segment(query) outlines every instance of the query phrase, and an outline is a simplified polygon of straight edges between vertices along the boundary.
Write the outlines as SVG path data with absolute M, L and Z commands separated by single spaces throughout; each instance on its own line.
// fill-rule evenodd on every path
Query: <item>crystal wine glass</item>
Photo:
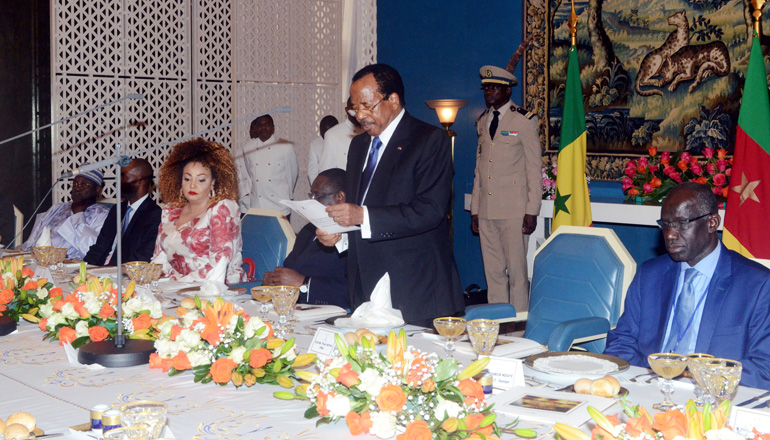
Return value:
M 270 286 L 258 286 L 251 288 L 252 296 L 255 300 L 259 301 L 261 304 L 260 310 L 262 314 L 261 319 L 263 322 L 267 322 L 267 313 L 269 309 L 268 304 L 271 301 Z
M 127 403 L 120 407 L 120 414 L 121 424 L 125 427 L 129 427 L 141 424 L 144 424 L 149 427 L 150 434 L 149 439 L 155 439 L 160 437 L 167 420 L 167 406 L 164 402 L 148 400 L 140 400 Z
M 285 337 L 286 334 L 291 333 L 291 328 L 287 325 L 289 312 L 299 298 L 299 288 L 292 286 L 271 286 L 270 289 L 271 298 L 276 312 L 279 316 L 278 326 L 280 330 L 280 337 Z
M 159 279 L 161 278 L 162 274 L 163 265 L 155 263 L 148 263 L 148 275 L 151 282 L 151 291 L 155 294 L 159 294 L 163 292 L 159 287 Z
M 487 356 L 491 355 L 494 349 L 499 330 L 499 324 L 497 321 L 486 319 L 477 319 L 468 322 L 467 326 L 469 338 L 474 349 L 479 356 Z
M 688 359 L 687 364 L 687 368 L 696 382 L 693 391 L 695 397 L 694 401 L 697 406 L 701 406 L 705 403 L 710 401 L 711 399 L 708 394 L 704 395 L 704 390 L 701 385 L 702 381 L 698 379 L 696 371 L 696 364 L 698 360 L 703 359 L 714 358 L 714 356 L 706 353 L 694 353 L 686 355 Z
M 63 263 L 66 258 L 67 254 L 67 248 L 60 248 L 56 247 L 58 248 L 53 248 L 52 253 L 51 260 L 52 275 L 64 276 L 64 267 Z
M 151 434 L 149 426 L 145 424 L 137 424 L 132 426 L 125 426 L 113 429 L 104 433 L 102 438 L 105 440 L 150 440 L 150 434 Z
M 648 355 L 648 361 L 652 370 L 662 378 L 659 382 L 659 387 L 664 396 L 664 401 L 653 405 L 653 408 L 662 411 L 667 411 L 677 405 L 670 400 L 674 390 L 674 386 L 671 379 L 680 375 L 684 371 L 687 366 L 687 356 L 675 353 L 657 353 Z
M 40 267 L 48 267 L 51 265 L 51 261 L 54 247 L 49 246 L 36 246 L 32 248 L 32 253 L 37 261 L 37 265 Z M 53 272 L 51 275 L 53 276 Z
M 705 359 L 699 362 L 704 370 L 705 387 L 707 391 L 715 400 L 715 404 L 719 404 L 723 401 L 731 397 L 739 384 L 742 372 L 742 363 L 734 360 L 719 358 L 713 359 Z
M 133 261 L 131 262 L 123 263 L 123 270 L 129 278 L 137 284 L 142 284 L 143 278 L 143 274 L 145 271 L 145 267 L 148 263 L 144 261 Z
M 455 342 L 463 333 L 466 327 L 466 319 L 455 317 L 440 317 L 433 320 L 434 327 L 439 334 L 445 338 L 445 343 L 444 348 L 446 353 L 449 358 L 453 358 L 453 353 L 456 347 Z

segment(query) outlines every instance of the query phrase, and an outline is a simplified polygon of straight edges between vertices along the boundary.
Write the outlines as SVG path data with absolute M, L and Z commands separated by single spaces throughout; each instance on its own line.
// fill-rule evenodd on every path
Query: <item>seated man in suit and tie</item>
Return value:
M 289 285 L 301 288 L 299 302 L 311 304 L 331 304 L 349 309 L 349 302 L 346 273 L 347 253 L 339 254 L 335 248 L 326 247 L 316 240 L 316 227 L 310 222 L 298 234 L 292 251 L 285 260 L 283 267 L 276 267 L 274 272 L 265 272 L 262 285 Z M 329 206 L 345 202 L 345 171 L 337 167 L 321 172 L 313 182 L 309 196 L 326 206 Z
M 123 217 L 122 261 L 151 261 L 162 213 L 161 209 L 150 196 L 153 188 L 153 169 L 148 161 L 137 157 L 128 166 L 121 168 L 121 189 L 124 200 L 121 206 Z M 90 248 L 84 259 L 88 264 L 113 266 L 117 265 L 117 256 L 115 252 L 117 245 L 116 233 L 117 229 L 116 221 L 117 207 L 113 206 L 110 210 L 95 243 Z
M 766 389 L 770 387 L 770 270 L 726 248 L 720 243 L 717 232 L 720 221 L 716 197 L 707 186 L 688 181 L 674 188 L 664 200 L 659 221 L 668 254 L 645 262 L 638 270 L 627 292 L 624 312 L 615 329 L 608 333 L 606 353 L 620 357 L 635 365 L 648 367 L 647 355 L 659 352 L 672 352 L 687 354 L 697 352 L 740 361 L 743 366 L 741 384 Z

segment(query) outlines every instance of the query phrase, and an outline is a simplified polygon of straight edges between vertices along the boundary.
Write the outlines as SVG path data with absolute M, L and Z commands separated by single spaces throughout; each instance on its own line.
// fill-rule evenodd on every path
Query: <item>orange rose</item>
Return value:
M 629 434 L 634 437 L 639 437 L 642 433 L 646 433 L 654 437 L 654 432 L 652 427 L 650 423 L 649 416 L 646 412 L 643 407 L 640 407 L 641 417 L 631 418 L 626 422 L 626 429 Z
M 660 187 L 662 183 L 661 179 L 657 177 L 655 177 L 650 181 L 650 185 L 654 188 Z
M 273 359 L 272 353 L 268 349 L 264 348 L 259 348 L 261 349 L 252 350 L 250 356 L 249 361 L 249 365 L 253 368 L 260 368 L 267 364 L 271 360 Z
M 707 182 L 707 181 L 706 177 L 702 176 L 698 178 L 694 181 L 700 184 L 704 184 L 704 186 Z
M 422 392 L 427 393 L 434 391 L 436 386 L 435 382 L 429 379 L 425 379 L 422 384 L 421 389 Z
M 393 384 L 388 384 L 383 387 L 376 399 L 376 403 L 381 411 L 401 411 L 406 403 L 406 396 L 402 389 L 398 386 Z
M 673 440 L 675 437 L 680 436 L 685 437 L 687 430 L 687 422 L 686 417 L 680 410 L 670 410 L 664 413 L 656 413 L 654 416 L 653 428 L 659 431 L 663 434 L 665 440 Z
M 591 430 L 592 439 L 610 440 L 617 439 L 614 435 L 601 427 L 597 425 Z M 607 415 L 606 417 L 613 426 L 617 426 L 619 423 L 617 415 Z
M 104 303 L 99 313 L 100 318 L 105 319 L 105 320 L 110 318 L 114 316 L 115 314 L 115 309 L 110 305 L 106 303 Z
M 147 314 L 141 314 L 137 317 L 132 319 L 132 323 L 134 328 L 134 331 L 147 329 L 151 326 L 152 322 L 151 317 Z
M 192 368 L 191 364 L 187 355 L 185 352 L 180 350 L 177 355 L 172 358 L 172 364 L 173 368 L 179 371 L 187 370 Z
M 150 368 L 160 368 L 164 372 L 168 372 L 172 365 L 172 359 L 162 358 L 156 353 L 152 353 L 150 356 L 149 363 Z
M 0 304 L 0 312 L 6 311 L 7 310 L 7 306 L 3 304 Z
M 350 363 L 346 363 L 341 369 L 337 377 L 337 382 L 340 383 L 349 388 L 356 385 L 360 383 L 359 376 L 356 372 L 352 370 Z
M 21 271 L 22 277 L 30 277 L 34 275 L 34 271 L 31 270 L 31 269 L 24 267 Z
M 721 160 L 725 159 L 726 156 L 728 152 L 724 149 L 721 148 L 717 150 L 717 158 Z
M 53 298 L 54 297 L 59 297 L 63 295 L 63 291 L 62 289 L 58 287 L 55 287 L 49 290 L 49 297 Z
M 682 171 L 686 171 L 689 167 L 688 162 L 684 161 L 685 160 L 681 160 L 677 162 L 677 167 Z
M 75 303 L 74 306 L 74 311 L 78 313 L 81 318 L 88 318 L 91 316 L 84 304 L 85 303 Z
M 329 397 L 334 396 L 334 393 L 329 393 L 328 396 L 325 392 L 318 391 L 316 401 L 316 409 L 320 416 L 327 416 L 330 412 L 326 405 Z
M 73 293 L 74 294 L 70 294 L 64 297 L 64 301 L 73 304 L 82 303 L 82 302 L 78 297 L 77 295 Z
M 27 290 L 36 289 L 38 288 L 37 282 L 32 280 L 29 280 L 22 288 L 23 290 Z
M 359 414 L 354 411 L 351 411 L 346 415 L 345 420 L 351 434 L 355 436 L 359 435 L 363 433 L 367 433 L 368 434 L 373 424 L 370 415 L 369 411 Z
M 13 300 L 14 296 L 13 291 L 9 289 L 5 289 L 1 291 L 0 292 L 0 304 L 7 304 L 11 302 Z
M 648 152 L 650 156 L 655 157 L 657 153 L 657 147 L 653 146 L 649 146 L 651 147 L 648 147 Z
M 47 331 L 47 327 L 46 329 L 47 323 L 48 318 L 43 318 L 45 319 L 40 320 L 38 324 L 38 328 L 39 327 L 41 331 Z
M 64 326 L 59 329 L 58 338 L 59 336 L 59 345 L 63 345 L 66 343 L 70 343 L 76 339 L 76 331 L 70 327 Z
M 484 402 L 485 398 L 482 386 L 473 379 L 469 378 L 464 380 L 459 383 L 458 388 L 466 398 L 465 401 L 466 404 L 471 404 L 477 400 Z
M 180 326 L 175 324 L 176 325 L 173 325 L 170 331 L 170 335 L 169 336 L 170 340 L 175 341 L 179 335 L 181 333 L 182 329 Z
M 482 413 L 472 414 L 467 416 L 463 419 L 466 426 L 466 431 L 473 431 L 479 428 L 481 423 L 485 417 Z
M 406 374 L 405 378 L 408 385 L 412 386 L 416 386 L 427 368 L 427 364 L 424 358 L 418 355 L 414 352 L 411 352 L 417 355 L 412 362 Z
M 220 358 L 215 361 L 212 365 L 210 370 L 210 374 L 214 382 L 222 384 L 228 383 L 231 379 L 231 374 L 233 370 L 238 366 L 232 359 L 226 358 Z
M 101 326 L 95 326 L 88 329 L 89 337 L 93 342 L 98 342 L 104 340 L 109 337 L 109 331 L 105 327 Z
M 407 425 L 404 433 L 397 436 L 397 440 L 432 440 L 432 432 L 424 420 L 418 420 L 412 422 Z
M 637 188 L 630 188 L 628 192 L 629 195 L 634 196 L 638 195 L 639 192 Z

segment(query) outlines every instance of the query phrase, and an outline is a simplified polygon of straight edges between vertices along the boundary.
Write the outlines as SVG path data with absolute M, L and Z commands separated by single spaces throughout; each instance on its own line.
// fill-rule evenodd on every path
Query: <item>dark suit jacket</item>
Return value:
M 148 197 L 139 207 L 132 217 L 122 241 L 122 262 L 137 261 L 149 261 L 152 257 L 161 217 L 162 211 L 152 198 Z M 104 264 L 105 260 L 112 250 L 116 234 L 116 217 L 117 207 L 113 206 L 110 210 L 95 244 L 91 246 L 84 259 L 87 263 L 100 266 Z M 114 253 L 107 265 L 115 267 L 117 259 L 117 253 Z M 124 215 L 128 203 L 124 201 L 122 205 L 122 215 Z
M 743 366 L 741 384 L 770 390 L 770 270 L 720 245 L 721 253 L 716 270 L 711 280 L 705 303 L 695 351 L 740 361 Z M 648 367 L 647 355 L 661 351 L 664 342 L 666 327 L 676 294 L 678 271 L 679 266 L 667 254 L 644 263 L 637 272 L 627 292 L 624 312 L 615 329 L 609 332 L 605 353 L 620 357 L 635 365 Z
M 292 250 L 285 260 L 283 266 L 294 270 L 303 275 L 311 277 L 308 304 L 332 304 L 348 309 L 349 303 L 346 270 L 347 253 L 339 254 L 335 248 L 325 247 L 315 239 L 316 227 L 312 224 L 308 224 L 301 230 L 297 236 Z
M 383 153 L 372 179 L 364 204 L 368 209 L 372 235 L 371 239 L 362 239 L 360 231 L 349 233 L 348 277 L 352 309 L 368 300 L 377 282 L 387 271 L 391 280 L 391 298 L 394 307 L 400 309 L 406 322 L 428 324 L 433 318 L 461 313 L 464 309 L 459 277 L 455 266 L 447 219 L 452 187 L 453 169 L 450 141 L 445 131 L 418 120 L 405 113 Z M 352 139 L 348 156 L 346 190 L 348 200 L 359 200 L 360 180 L 371 137 L 364 133 Z

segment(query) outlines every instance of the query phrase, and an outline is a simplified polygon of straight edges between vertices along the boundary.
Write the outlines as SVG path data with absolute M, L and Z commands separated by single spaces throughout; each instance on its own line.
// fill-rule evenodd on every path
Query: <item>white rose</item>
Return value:
M 40 305 L 39 315 L 44 318 L 48 318 L 49 317 L 54 313 L 53 309 L 53 305 L 49 302 L 44 304 Z
M 48 289 L 42 288 L 38 289 L 37 288 L 36 294 L 37 298 L 43 300 L 41 299 L 45 299 L 48 295 L 49 294 Z
M 154 345 L 158 355 L 164 358 L 171 357 L 175 356 L 180 351 L 179 344 L 173 341 L 157 339 Z
M 64 304 L 62 308 L 61 313 L 64 318 L 72 320 L 81 318 L 80 317 L 80 316 L 74 309 L 74 304 L 68 302 Z
M 182 329 L 177 339 L 178 342 L 189 350 L 195 348 L 201 341 L 200 334 L 194 331 L 187 329 Z
M 55 313 L 57 314 L 53 314 L 48 318 L 47 325 L 47 329 L 50 331 L 54 331 L 57 325 L 66 323 L 66 320 L 64 316 L 60 313 Z
M 378 396 L 381 389 L 388 381 L 383 377 L 373 368 L 369 368 L 359 375 L 359 380 L 362 382 L 357 386 L 360 390 L 370 394 L 374 397 Z
M 123 304 L 123 315 L 128 317 L 128 316 L 132 317 L 138 313 L 141 309 L 141 301 L 138 297 L 134 296 L 124 303 Z
M 183 327 L 188 328 L 192 325 L 194 321 L 195 321 L 202 316 L 197 310 L 193 310 L 195 311 L 190 311 L 187 313 L 182 317 L 183 323 Z
M 272 354 L 275 359 L 276 357 L 276 359 L 280 357 L 286 361 L 291 362 L 297 357 L 295 348 L 290 349 L 287 353 L 281 355 L 281 351 L 283 350 L 283 346 L 280 346 L 273 350 Z
M 167 337 L 170 335 L 172 327 L 177 323 L 176 321 L 172 320 L 166 320 L 166 321 L 158 325 L 158 328 L 161 335 Z
M 248 339 L 253 338 L 255 335 L 261 339 L 265 337 L 269 332 L 269 330 L 266 324 L 258 318 L 254 317 L 251 317 L 248 322 L 245 323 L 244 328 L 244 336 Z
M 148 309 L 150 313 L 150 316 L 154 319 L 160 319 L 163 315 L 161 305 L 159 301 L 155 300 L 153 300 L 150 304 Z
M 378 438 L 387 439 L 394 437 L 396 433 L 396 417 L 392 414 L 388 412 L 371 412 L 372 427 L 370 430 L 370 434 L 376 435 Z M 328 401 L 327 403 L 327 409 L 328 407 Z
M 77 322 L 75 326 L 76 336 L 77 338 L 85 336 L 88 336 L 88 323 L 82 320 Z
M 741 440 L 744 438 L 728 428 L 724 428 L 717 430 L 711 430 L 706 432 L 705 436 L 707 440 Z
M 95 298 L 89 298 L 84 302 L 86 310 L 92 315 L 98 315 L 101 310 L 101 305 L 102 307 L 101 301 Z
M 204 351 L 193 351 L 187 353 L 188 358 L 192 367 L 194 367 L 202 365 L 211 364 L 212 360 L 210 359 L 208 354 Z
M 235 347 L 231 352 L 230 357 L 235 363 L 240 365 L 243 361 L 244 359 L 244 355 L 246 351 L 246 347 Z
M 434 410 L 434 415 L 436 419 L 441 420 L 445 420 L 445 413 L 450 417 L 457 417 L 462 409 L 457 403 L 446 400 L 444 400 L 437 404 Z
M 239 316 L 240 315 L 234 314 L 231 318 L 228 324 L 227 328 L 227 332 L 231 334 L 234 332 L 238 322 Z
M 331 418 L 344 417 L 350 412 L 350 401 L 348 397 L 344 395 L 335 395 L 327 400 L 327 408 L 330 412 Z

